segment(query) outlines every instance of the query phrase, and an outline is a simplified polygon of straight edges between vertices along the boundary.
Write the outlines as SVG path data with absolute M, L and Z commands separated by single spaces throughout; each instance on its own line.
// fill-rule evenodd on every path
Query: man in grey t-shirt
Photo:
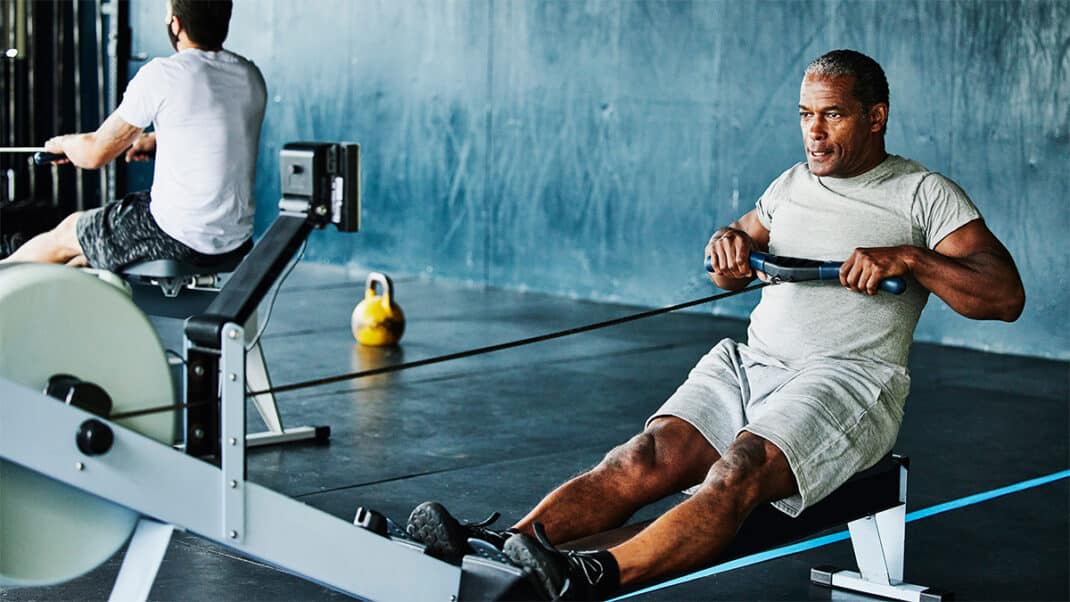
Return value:
M 885 151 L 884 138 L 889 109 L 887 81 L 878 63 L 860 53 L 842 49 L 819 57 L 808 66 L 801 86 L 799 108 L 806 159 L 776 179 L 749 213 L 714 233 L 705 251 L 713 266 L 712 280 L 722 288 L 738 291 L 758 276 L 749 265 L 750 250 L 823 260 L 844 260 L 839 283 L 806 282 L 765 288 L 751 319 L 747 345 L 723 340 L 701 359 L 682 386 L 648 421 L 643 432 L 609 453 L 600 465 L 560 486 L 511 529 L 515 534 L 457 522 L 439 504 L 425 503 L 413 511 L 410 530 L 430 534 L 429 550 L 447 555 L 464 551 L 466 536 L 503 544 L 505 553 L 536 576 L 546 595 L 556 598 L 568 584 L 568 596 L 596 600 L 613 595 L 620 587 L 708 564 L 732 540 L 743 520 L 757 505 L 770 502 L 792 517 L 833 491 L 853 474 L 880 460 L 894 445 L 908 388 L 907 353 L 916 323 L 930 291 L 967 318 L 1014 321 L 1022 311 L 1025 293 L 1011 256 L 988 228 L 964 192 L 947 178 Z M 694 494 L 626 542 L 604 551 L 562 553 L 550 546 L 620 526 L 639 507 L 687 487 Z M 881 279 L 906 277 L 907 293 L 897 296 L 877 293 Z M 544 528 L 543 544 L 531 537 L 536 523 Z

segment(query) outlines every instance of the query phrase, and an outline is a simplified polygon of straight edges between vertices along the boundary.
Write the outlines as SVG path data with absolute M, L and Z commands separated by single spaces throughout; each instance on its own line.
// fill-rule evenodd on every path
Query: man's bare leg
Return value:
M 760 504 L 794 495 L 798 488 L 783 452 L 770 442 L 748 432 L 743 432 L 721 458 L 713 465 L 697 493 L 659 518 L 630 540 L 609 550 L 619 565 L 621 585 L 644 581 L 708 564 L 728 545 L 752 510 Z
M 673 493 L 702 482 L 720 456 L 704 437 L 690 424 L 675 417 L 663 417 L 657 419 L 643 432 L 608 453 L 601 463 L 591 470 L 566 482 L 548 495 L 525 517 L 513 527 L 532 536 L 534 522 L 542 523 L 551 542 L 562 543 L 620 526 L 639 508 Z
M 0 263 L 17 262 L 35 262 L 64 264 L 84 254 L 77 239 L 76 228 L 77 221 L 82 212 L 76 212 L 66 217 L 61 223 L 51 230 L 38 235 L 34 237 L 19 247 L 16 251 L 6 258 L 0 261 Z
M 608 453 L 598 466 L 558 487 L 545 498 L 523 519 L 506 532 L 483 528 L 485 524 L 461 523 L 437 502 L 427 501 L 412 509 L 406 527 L 409 534 L 426 545 L 429 553 L 439 558 L 457 560 L 470 551 L 470 539 L 482 540 L 496 547 L 502 546 L 515 529 L 533 537 L 535 522 L 543 524 L 553 541 L 564 542 L 619 526 L 639 508 L 669 494 L 699 483 L 719 456 L 702 435 L 689 424 L 677 418 L 663 417 L 657 419 L 643 432 Z
M 760 437 L 744 432 L 712 466 L 697 493 L 665 514 L 627 541 L 608 550 L 564 553 L 550 548 L 525 534 L 514 535 L 505 542 L 503 552 L 516 564 L 527 569 L 544 595 L 550 598 L 567 597 L 571 599 L 605 599 L 618 593 L 621 587 L 694 568 L 712 561 L 734 537 L 745 518 L 760 503 L 790 496 L 796 491 L 796 485 L 786 460 L 778 448 Z

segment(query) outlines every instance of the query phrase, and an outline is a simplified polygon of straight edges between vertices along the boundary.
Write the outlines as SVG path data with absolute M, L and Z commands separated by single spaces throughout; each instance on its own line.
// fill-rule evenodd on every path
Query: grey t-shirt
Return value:
M 932 249 L 951 232 L 981 216 L 964 191 L 949 179 L 907 159 L 892 154 L 870 171 L 850 178 L 814 177 L 804 162 L 796 165 L 777 178 L 755 204 L 760 223 L 770 231 L 769 251 L 777 255 L 842 262 L 858 247 L 910 245 Z M 909 277 L 906 292 L 898 296 L 882 292 L 875 297 L 851 291 L 834 281 L 793 283 L 763 288 L 761 301 L 752 313 L 748 331 L 749 347 L 792 366 L 817 358 L 871 361 L 905 367 L 914 331 L 929 292 Z

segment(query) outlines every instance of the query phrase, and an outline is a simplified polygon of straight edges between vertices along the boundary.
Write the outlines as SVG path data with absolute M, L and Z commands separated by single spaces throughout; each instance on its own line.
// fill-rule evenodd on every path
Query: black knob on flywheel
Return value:
M 76 438 L 76 442 L 78 449 L 88 456 L 94 456 L 103 454 L 109 451 L 114 441 L 114 435 L 110 427 L 103 422 L 97 419 L 88 419 L 80 425 Z

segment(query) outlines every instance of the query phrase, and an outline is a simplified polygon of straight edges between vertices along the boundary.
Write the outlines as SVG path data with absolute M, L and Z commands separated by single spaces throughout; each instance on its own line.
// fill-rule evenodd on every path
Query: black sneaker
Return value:
M 536 525 L 535 529 L 538 539 L 522 534 L 515 534 L 507 540 L 503 548 L 503 553 L 518 566 L 527 570 L 537 583 L 541 592 L 549 600 L 603 600 L 609 597 L 606 584 L 607 568 L 592 552 L 560 551 L 548 542 L 540 525 Z
M 438 502 L 423 502 L 410 513 L 406 529 L 410 536 L 424 544 L 431 555 L 449 561 L 458 561 L 465 555 L 473 551 L 469 539 L 485 542 L 500 550 L 513 532 L 492 529 L 488 527 L 499 518 L 500 514 L 496 512 L 486 519 L 477 523 L 462 523 L 455 518 Z

